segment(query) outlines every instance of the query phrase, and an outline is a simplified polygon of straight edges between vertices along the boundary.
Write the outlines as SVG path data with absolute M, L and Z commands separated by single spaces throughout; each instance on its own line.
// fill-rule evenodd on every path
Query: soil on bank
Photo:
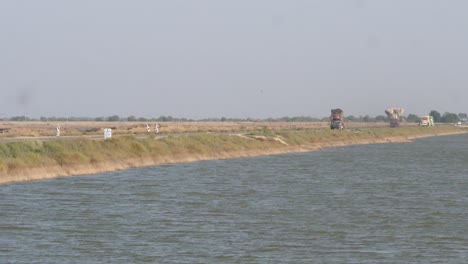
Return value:
M 7 142 L 0 143 L 0 183 L 36 180 L 77 175 L 92 174 L 126 169 L 138 167 L 174 163 L 219 159 L 224 159 L 281 154 L 285 153 L 317 151 L 327 147 L 394 142 L 407 142 L 416 138 L 464 133 L 468 130 L 452 126 L 437 126 L 428 128 L 414 127 L 403 127 L 395 129 L 387 128 L 357 128 L 338 131 L 326 129 L 309 129 L 293 131 L 277 131 L 266 129 L 245 134 L 222 134 L 210 133 L 185 136 L 171 136 L 160 138 L 149 136 L 143 139 L 132 136 L 118 136 L 108 140 L 95 140 L 84 138 L 65 140 L 58 139 L 49 141 Z
M 130 134 L 139 135 L 143 135 L 147 133 L 147 124 L 153 132 L 155 122 L 106 122 L 84 121 L 56 122 L 38 121 L 24 121 L 18 122 L 4 121 L 0 121 L 0 138 L 19 137 L 28 137 L 55 136 L 57 125 L 60 125 L 61 135 L 65 136 L 96 135 L 102 135 L 104 128 L 112 128 L 114 135 L 126 135 Z M 158 122 L 160 132 L 166 134 L 181 133 L 204 132 L 234 132 L 257 131 L 266 129 L 275 131 L 290 130 L 302 130 L 324 128 L 329 126 L 329 122 L 288 122 L 246 121 L 240 121 L 236 122 L 230 121 L 224 122 Z M 382 122 L 371 123 L 357 122 L 346 122 L 347 128 L 380 127 L 385 127 L 389 124 Z M 405 124 L 405 126 L 413 126 L 417 124 Z

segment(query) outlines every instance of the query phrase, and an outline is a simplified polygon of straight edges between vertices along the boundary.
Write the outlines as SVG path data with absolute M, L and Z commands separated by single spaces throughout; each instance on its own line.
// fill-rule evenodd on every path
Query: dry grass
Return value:
M 269 130 L 273 131 L 292 130 L 305 130 L 321 128 L 328 128 L 329 124 L 326 122 L 158 122 L 160 125 L 160 132 L 166 134 L 192 132 L 229 132 L 260 131 Z M 60 122 L 61 130 L 61 135 L 65 136 L 88 135 L 95 135 L 102 134 L 104 128 L 113 128 L 113 134 L 121 135 L 142 134 L 147 134 L 145 122 Z M 0 137 L 26 137 L 49 136 L 55 136 L 57 123 L 49 122 L 14 122 L 0 121 L 0 130 L 4 133 L 0 133 Z M 347 128 L 380 127 L 388 126 L 388 123 L 359 123 L 347 122 Z M 149 123 L 152 132 L 154 123 Z
M 187 136 L 170 136 L 161 138 L 149 137 L 141 139 L 131 136 L 125 136 L 115 137 L 109 140 L 94 140 L 83 138 L 65 140 L 10 142 L 0 142 L 0 183 L 6 182 L 46 178 L 125 169 L 133 167 L 179 162 L 214 159 L 221 159 L 317 150 L 324 147 L 357 144 L 405 141 L 418 137 L 460 133 L 468 131 L 452 126 L 439 126 L 427 128 L 415 127 L 403 127 L 395 129 L 387 128 L 355 128 L 339 131 L 319 128 L 295 130 L 287 130 L 283 128 L 263 126 L 248 134 L 195 134 Z M 222 129 L 220 125 L 217 129 Z

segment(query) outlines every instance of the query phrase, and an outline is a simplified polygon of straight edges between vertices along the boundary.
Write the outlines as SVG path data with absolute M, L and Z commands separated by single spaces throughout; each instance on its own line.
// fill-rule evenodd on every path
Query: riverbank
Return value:
M 185 136 L 170 136 L 162 138 L 149 137 L 141 139 L 130 136 L 122 136 L 107 140 L 95 140 L 83 138 L 68 140 L 63 140 L 20 142 L 8 142 L 0 143 L 0 183 L 17 182 L 87 174 L 94 174 L 145 166 L 218 159 L 226 159 L 299 152 L 317 151 L 328 147 L 395 142 L 408 142 L 416 138 L 466 133 L 468 130 L 451 126 L 438 126 L 429 128 L 413 127 L 403 127 L 395 129 L 387 128 L 364 128 L 335 131 L 327 129 L 316 129 L 292 131 L 273 131 L 268 129 L 244 134 L 197 134 Z

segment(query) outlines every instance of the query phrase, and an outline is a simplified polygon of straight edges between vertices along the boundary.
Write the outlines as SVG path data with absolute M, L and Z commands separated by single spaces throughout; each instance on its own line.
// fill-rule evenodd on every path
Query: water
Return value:
M 320 152 L 160 166 L 111 173 L 5 185 L 0 185 L 0 263 L 468 263 L 468 135 L 420 139 L 413 143 L 397 143 L 333 148 Z

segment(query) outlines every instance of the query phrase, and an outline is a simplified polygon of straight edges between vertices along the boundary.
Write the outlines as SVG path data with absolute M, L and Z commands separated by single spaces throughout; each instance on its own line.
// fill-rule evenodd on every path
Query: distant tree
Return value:
M 435 110 L 431 110 L 429 114 L 431 116 L 434 118 L 434 122 L 441 122 L 441 117 L 442 117 L 440 113 L 439 112 Z
M 363 122 L 370 122 L 371 121 L 371 117 L 369 115 L 365 115 L 367 116 L 362 117 Z
M 386 116 L 382 115 L 379 115 L 375 117 L 375 121 L 380 122 L 386 122 L 387 120 Z
M 409 122 L 418 122 L 422 119 L 418 116 L 413 114 L 409 114 L 406 119 L 408 123 Z
M 136 122 L 137 120 L 137 118 L 136 117 L 132 115 L 132 116 L 127 117 L 127 121 L 132 122 Z
M 175 119 L 171 116 L 161 116 L 157 119 L 160 121 L 165 122 L 170 122 L 174 120 Z
M 457 114 L 446 112 L 441 118 L 441 122 L 446 123 L 455 123 L 459 121 L 459 118 Z
M 107 121 L 114 122 L 120 121 L 120 117 L 118 115 L 115 115 L 107 117 Z
M 349 121 L 356 121 L 357 120 L 356 117 L 352 116 L 354 115 L 350 115 L 344 118 Z
M 95 121 L 100 122 L 104 121 L 104 117 L 97 117 L 93 120 Z
M 13 121 L 28 121 L 31 119 L 25 116 L 15 116 L 13 117 L 12 117 L 8 120 Z
M 460 120 L 460 121 L 464 121 L 465 123 L 468 119 L 468 115 L 465 113 L 459 113 L 458 116 Z

